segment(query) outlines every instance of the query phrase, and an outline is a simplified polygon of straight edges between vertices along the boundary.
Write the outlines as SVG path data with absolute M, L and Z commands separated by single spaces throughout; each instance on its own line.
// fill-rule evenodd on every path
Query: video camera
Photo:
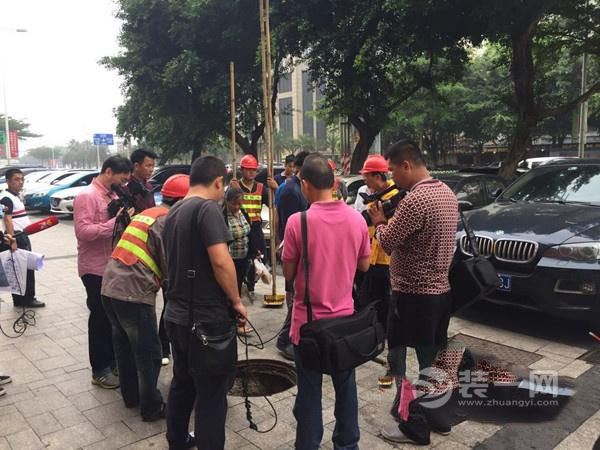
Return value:
M 392 185 L 380 192 L 372 194 L 361 193 L 359 194 L 363 200 L 365 205 L 368 205 L 374 202 L 381 201 L 385 218 L 388 219 L 392 217 L 399 202 L 407 195 L 408 191 L 403 189 L 401 189 L 394 185 Z M 368 226 L 372 226 L 372 221 L 367 209 L 361 213 Z M 383 200 L 384 196 L 395 190 L 399 192 L 389 199 Z
M 135 201 L 133 197 L 125 190 L 120 185 L 116 184 L 111 184 L 111 190 L 117 194 L 118 198 L 111 201 L 108 205 L 108 210 L 110 218 L 116 217 L 120 209 L 126 211 L 131 208 L 135 208 Z

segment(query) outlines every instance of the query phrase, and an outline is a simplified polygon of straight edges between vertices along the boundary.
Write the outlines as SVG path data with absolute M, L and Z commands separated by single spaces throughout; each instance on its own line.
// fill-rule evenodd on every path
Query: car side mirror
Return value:
M 459 210 L 462 212 L 471 211 L 473 208 L 474 207 L 472 203 L 468 201 L 460 201 L 458 202 Z

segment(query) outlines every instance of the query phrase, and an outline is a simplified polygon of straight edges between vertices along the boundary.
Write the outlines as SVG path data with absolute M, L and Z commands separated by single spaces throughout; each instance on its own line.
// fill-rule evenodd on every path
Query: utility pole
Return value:
M 588 101 L 580 103 L 579 118 L 579 131 L 578 154 L 578 158 L 584 158 L 585 147 L 586 143 L 587 133 L 588 105 Z M 582 57 L 582 65 L 581 88 L 581 94 L 583 95 L 587 90 L 587 54 L 584 53 Z

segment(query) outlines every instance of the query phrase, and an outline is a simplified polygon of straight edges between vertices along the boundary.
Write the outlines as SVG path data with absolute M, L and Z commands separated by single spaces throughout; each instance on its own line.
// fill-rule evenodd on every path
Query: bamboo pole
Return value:
M 236 110 L 235 87 L 235 73 L 234 62 L 230 62 L 230 86 L 231 108 L 231 140 L 232 162 L 233 178 L 236 178 L 237 166 L 237 162 L 236 129 Z
M 273 126 L 271 102 L 272 75 L 271 58 L 270 32 L 269 19 L 269 0 L 259 0 L 259 5 L 261 36 L 261 53 L 263 92 L 263 103 L 265 127 L 264 138 L 266 148 L 267 164 L 267 169 L 270 177 L 273 173 Z M 276 257 L 274 219 L 274 192 L 268 187 L 269 197 L 270 242 L 271 254 L 272 286 L 272 296 L 269 300 L 272 302 L 282 302 L 277 305 L 283 305 L 283 296 L 277 296 L 276 279 Z

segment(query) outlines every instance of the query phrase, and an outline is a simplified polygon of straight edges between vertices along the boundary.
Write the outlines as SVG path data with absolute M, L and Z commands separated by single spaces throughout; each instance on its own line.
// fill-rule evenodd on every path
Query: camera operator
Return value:
M 104 389 L 114 389 L 119 387 L 119 382 L 113 371 L 115 365 L 110 323 L 101 302 L 101 289 L 103 273 L 113 250 L 112 241 L 116 218 L 109 215 L 109 204 L 119 199 L 111 187 L 124 185 L 129 178 L 131 171 L 131 162 L 120 156 L 111 156 L 104 162 L 100 173 L 85 190 L 78 194 L 74 201 L 74 227 L 78 245 L 78 271 L 87 292 L 87 305 L 90 312 L 88 327 L 89 356 L 92 369 L 92 383 Z M 125 211 L 122 206 L 116 215 L 126 214 L 131 217 L 134 213 L 133 207 Z
M 368 229 L 371 242 L 371 253 L 369 270 L 357 279 L 361 283 L 357 288 L 357 296 L 356 301 L 357 309 L 363 308 L 373 302 L 377 302 L 378 315 L 382 323 L 386 325 L 391 293 L 390 275 L 389 270 L 390 256 L 384 251 L 375 235 L 375 227 L 371 224 Z M 379 197 L 383 202 L 399 194 L 399 189 L 390 190 L 382 195 L 389 188 L 394 185 L 393 180 L 387 180 L 388 164 L 384 157 L 380 155 L 371 155 L 366 160 L 361 171 L 364 180 L 368 190 L 373 193 L 370 197 Z M 389 369 L 387 374 L 379 378 L 379 386 L 385 388 L 390 387 L 394 382 Z M 388 351 L 389 368 L 394 364 L 390 361 L 395 357 L 395 351 Z M 372 202 L 366 205 L 367 210 L 376 206 L 377 202 Z
M 450 188 L 442 182 L 431 177 L 425 165 L 421 151 L 415 141 L 403 140 L 389 147 L 386 156 L 396 186 L 410 191 L 397 206 L 394 216 L 387 221 L 380 203 L 369 210 L 376 232 L 376 236 L 383 249 L 391 255 L 390 270 L 392 289 L 392 295 L 387 334 L 389 348 L 405 354 L 391 370 L 396 378 L 404 378 L 406 370 L 405 352 L 407 346 L 415 348 L 421 373 L 433 363 L 439 349 L 446 345 L 450 311 L 450 289 L 448 274 L 454 251 L 458 214 L 458 207 L 456 197 Z M 415 424 L 409 421 L 396 426 L 384 427 L 381 434 L 387 439 L 396 442 L 412 442 Z M 399 393 L 391 410 L 394 416 L 399 421 L 397 414 Z M 445 433 L 451 430 L 449 428 L 433 430 Z
M 138 213 L 144 210 L 155 206 L 153 187 L 148 181 L 154 171 L 157 155 L 152 151 L 144 149 L 137 149 L 130 155 L 130 160 L 132 164 L 132 173 L 129 181 L 127 184 L 127 190 L 132 197 L 134 201 L 135 212 Z

